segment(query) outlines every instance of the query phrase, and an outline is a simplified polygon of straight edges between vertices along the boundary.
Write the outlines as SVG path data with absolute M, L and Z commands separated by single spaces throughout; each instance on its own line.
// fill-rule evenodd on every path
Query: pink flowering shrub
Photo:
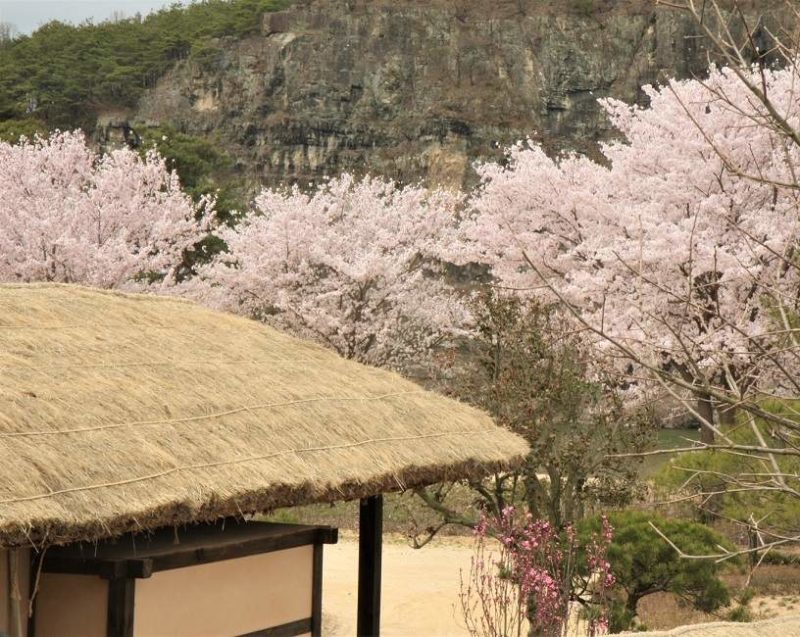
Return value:
M 522 516 L 512 507 L 506 507 L 499 518 L 483 516 L 475 529 L 476 549 L 468 577 L 462 581 L 460 599 L 463 616 L 470 634 L 493 637 L 519 636 L 524 634 L 554 636 L 565 634 L 570 615 L 571 602 L 578 603 L 587 613 L 586 631 L 591 636 L 606 633 L 608 626 L 607 610 L 609 593 L 616 582 L 606 555 L 613 536 L 613 530 L 607 519 L 603 517 L 602 530 L 583 544 L 572 526 L 567 526 L 561 533 L 545 520 L 534 520 L 530 514 Z

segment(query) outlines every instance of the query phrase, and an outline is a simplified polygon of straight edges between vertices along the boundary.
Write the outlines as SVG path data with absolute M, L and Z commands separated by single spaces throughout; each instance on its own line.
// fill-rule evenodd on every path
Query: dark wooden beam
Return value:
M 107 637 L 133 637 L 135 585 L 135 578 L 116 578 L 109 580 L 108 589 L 107 632 Z
M 322 593 L 323 571 L 323 544 L 315 544 L 313 548 L 312 596 L 312 616 L 311 633 L 312 637 L 321 637 L 322 633 Z
M 163 529 L 151 534 L 127 535 L 101 543 L 77 543 L 61 547 L 53 547 L 45 553 L 43 572 L 97 575 L 110 579 L 150 577 L 155 572 L 259 554 L 313 544 L 336 543 L 338 537 L 336 529 L 329 527 L 231 521 L 226 525 L 201 525 Z
M 377 495 L 360 500 L 359 523 L 359 569 L 358 590 L 357 637 L 378 637 L 380 633 L 381 571 L 382 559 L 383 496 Z

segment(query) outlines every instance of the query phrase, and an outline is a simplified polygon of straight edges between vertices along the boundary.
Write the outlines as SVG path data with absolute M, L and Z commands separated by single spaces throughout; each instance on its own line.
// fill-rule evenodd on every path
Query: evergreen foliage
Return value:
M 225 37 L 240 37 L 258 31 L 262 14 L 286 7 L 287 0 L 204 0 L 185 7 L 177 4 L 145 17 L 136 17 L 114 22 L 90 23 L 74 26 L 54 21 L 43 26 L 30 36 L 22 36 L 0 44 L 0 120 L 34 118 L 43 122 L 47 128 L 92 127 L 97 109 L 112 106 L 134 106 L 145 89 L 153 86 L 160 76 L 177 61 L 191 57 L 201 64 L 213 63 L 221 53 L 216 40 Z
M 704 525 L 678 519 L 672 519 L 636 511 L 621 511 L 610 515 L 609 520 L 614 529 L 614 536 L 608 551 L 608 559 L 617 582 L 626 594 L 626 599 L 613 607 L 610 628 L 613 633 L 633 626 L 638 603 L 642 598 L 654 593 L 665 592 L 673 593 L 696 609 L 708 612 L 716 611 L 730 602 L 730 593 L 719 577 L 723 564 L 713 559 L 684 559 L 656 532 L 651 523 L 688 555 L 718 554 L 721 546 L 730 546 L 719 534 Z M 594 518 L 581 525 L 581 534 L 597 533 L 601 527 L 601 518 Z
M 164 158 L 168 167 L 176 171 L 180 177 L 182 189 L 197 202 L 204 195 L 212 193 L 215 195 L 217 216 L 227 222 L 234 211 L 243 211 L 248 205 L 244 184 L 234 178 L 232 174 L 233 160 L 221 147 L 205 138 L 180 132 L 169 126 L 137 128 L 137 133 L 141 136 L 140 152 L 143 156 L 152 149 L 157 150 L 160 156 Z
M 773 531 L 783 535 L 797 534 L 800 530 L 800 503 L 793 494 L 766 490 L 744 490 L 728 484 L 723 476 L 736 474 L 760 481 L 773 469 L 764 455 L 734 455 L 714 450 L 678 453 L 654 476 L 657 484 L 668 491 L 680 490 L 685 494 L 698 493 L 700 521 L 710 521 L 720 516 L 743 521 L 760 520 Z M 747 415 L 741 412 L 733 425 L 725 429 L 726 435 L 736 444 L 753 446 L 760 444 L 756 432 L 747 424 Z M 760 403 L 766 412 L 788 418 L 797 417 L 798 401 L 766 400 Z M 774 459 L 791 486 L 800 469 L 800 458 L 793 454 L 780 454 Z M 769 440 L 779 449 L 788 446 L 777 438 L 780 433 L 772 424 L 755 418 L 754 423 L 763 439 Z
M 234 223 L 238 215 L 247 210 L 250 202 L 245 180 L 234 175 L 232 158 L 220 146 L 204 138 L 180 132 L 168 126 L 137 128 L 141 138 L 139 152 L 144 159 L 151 150 L 157 151 L 169 169 L 177 172 L 183 189 L 195 203 L 200 203 L 204 197 L 211 195 L 214 199 L 215 216 L 218 222 L 228 225 Z M 225 243 L 214 234 L 209 234 L 202 239 L 191 252 L 186 253 L 185 266 L 193 273 L 197 266 L 225 250 Z M 0 139 L 3 133 L 0 124 Z

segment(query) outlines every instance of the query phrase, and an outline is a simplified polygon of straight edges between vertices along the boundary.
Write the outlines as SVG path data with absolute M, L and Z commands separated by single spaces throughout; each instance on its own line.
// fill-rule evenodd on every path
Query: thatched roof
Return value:
M 519 462 L 528 450 L 522 439 L 495 426 L 483 412 L 427 391 L 393 373 L 344 360 L 317 345 L 296 339 L 249 320 L 215 312 L 178 299 L 104 292 L 68 285 L 0 285 L 0 545 L 98 538 L 129 531 L 313 502 L 349 499 L 445 480 L 477 476 Z
M 717 622 L 678 627 L 668 631 L 640 632 L 626 632 L 620 634 L 641 637 L 800 637 L 800 616 L 786 616 L 769 620 L 758 621 L 750 623 L 732 622 Z

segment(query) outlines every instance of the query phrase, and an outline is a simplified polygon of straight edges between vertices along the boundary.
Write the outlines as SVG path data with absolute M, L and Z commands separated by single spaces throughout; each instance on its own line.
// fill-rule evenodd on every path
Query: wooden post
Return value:
M 382 548 L 382 527 L 383 499 L 381 495 L 361 499 L 359 515 L 359 568 L 358 591 L 357 637 L 378 637 L 380 633 L 381 566 Z
M 135 579 L 127 577 L 110 578 L 108 586 L 107 633 L 107 637 L 133 637 L 135 585 Z
M 8 610 L 9 626 L 9 635 L 13 637 L 23 637 L 22 607 L 23 599 L 20 588 L 21 570 L 22 566 L 21 553 L 21 549 L 13 548 L 8 548 L 7 553 L 8 559 L 7 563 L 8 573 L 8 598 L 9 606 Z
M 322 585 L 323 563 L 323 545 L 320 543 L 315 543 L 313 547 L 313 567 L 312 580 L 313 584 L 312 593 L 311 637 L 322 637 Z

